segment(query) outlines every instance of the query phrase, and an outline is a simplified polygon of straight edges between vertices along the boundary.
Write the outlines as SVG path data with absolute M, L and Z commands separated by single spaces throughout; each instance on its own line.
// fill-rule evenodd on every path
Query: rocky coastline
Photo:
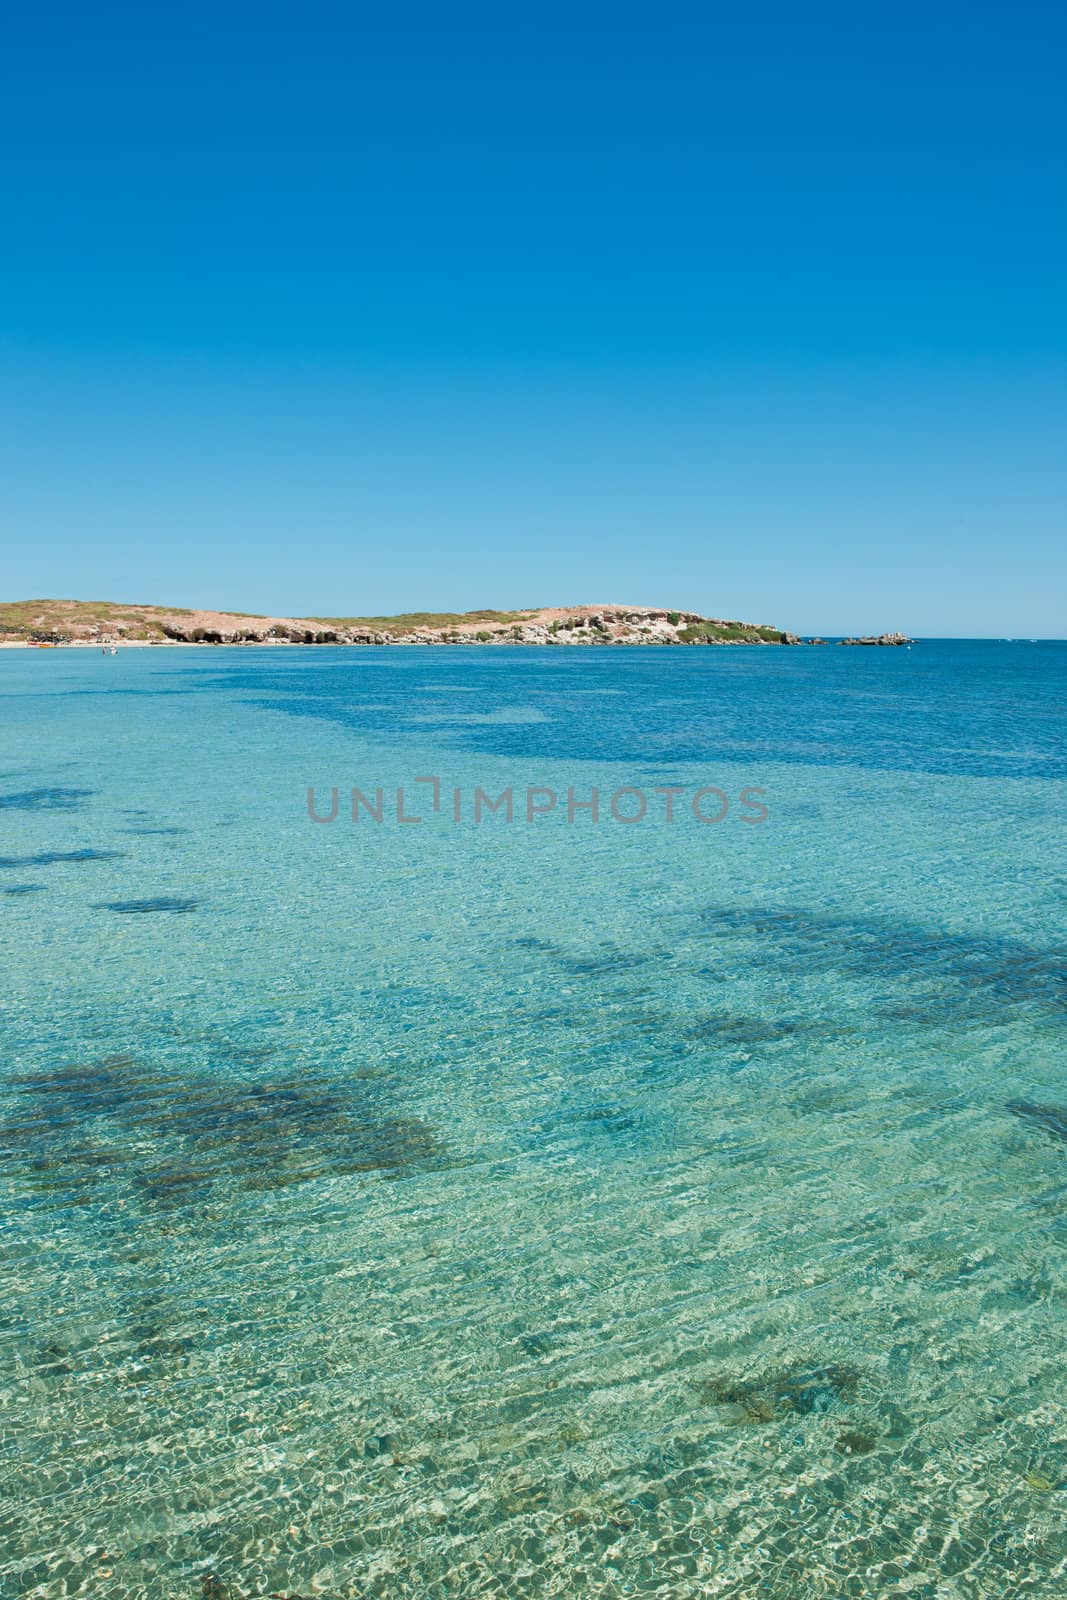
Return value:
M 644 606 L 598 605 L 546 608 L 523 612 L 478 611 L 463 614 L 421 613 L 385 618 L 293 618 L 78 601 L 31 601 L 0 605 L 0 644 L 17 645 L 102 647 L 131 644 L 241 646 L 519 645 L 577 647 L 612 645 L 703 646 L 824 644 L 823 638 L 806 639 L 772 625 L 705 616 L 696 612 Z M 842 641 L 848 644 L 903 644 L 910 642 L 900 633 Z
M 915 642 L 903 633 L 885 633 L 878 636 L 849 637 L 839 641 L 840 645 L 853 646 L 904 646 Z

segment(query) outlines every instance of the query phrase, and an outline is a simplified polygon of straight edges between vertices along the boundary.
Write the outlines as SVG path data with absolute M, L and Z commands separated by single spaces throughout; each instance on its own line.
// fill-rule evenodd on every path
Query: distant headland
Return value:
M 66 600 L 29 600 L 0 604 L 0 644 L 85 646 L 194 644 L 250 646 L 265 645 L 611 645 L 793 645 L 826 643 L 822 638 L 807 639 L 773 625 L 707 617 L 693 611 L 644 606 L 590 605 L 551 607 L 519 611 L 482 610 L 463 613 L 412 613 L 389 617 L 284 617 L 120 603 Z M 843 641 L 850 644 L 906 644 L 903 633 Z

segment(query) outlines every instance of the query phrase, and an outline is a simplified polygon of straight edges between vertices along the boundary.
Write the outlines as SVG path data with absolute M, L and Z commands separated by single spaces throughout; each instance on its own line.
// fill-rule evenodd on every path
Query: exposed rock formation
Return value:
M 844 645 L 857 646 L 898 646 L 910 644 L 912 640 L 902 633 L 886 633 L 879 636 L 867 636 L 855 638 L 845 638 L 839 642 Z

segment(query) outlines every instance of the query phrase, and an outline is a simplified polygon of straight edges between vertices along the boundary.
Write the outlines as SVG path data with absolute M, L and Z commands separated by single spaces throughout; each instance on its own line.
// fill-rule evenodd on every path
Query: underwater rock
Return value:
M 876 1440 L 872 1437 L 859 1431 L 851 1430 L 841 1434 L 835 1442 L 835 1449 L 840 1453 L 848 1455 L 864 1455 L 872 1452 L 876 1447 Z
M 523 1353 L 535 1359 L 540 1359 L 551 1354 L 555 1347 L 555 1340 L 549 1332 L 534 1332 L 520 1336 L 517 1342 Z
M 940 1012 L 949 1000 L 972 1009 L 978 1001 L 1001 1010 L 1005 1004 L 1039 1004 L 1061 1012 L 1067 988 L 1067 948 L 1031 944 L 1008 936 L 957 933 L 879 915 L 851 915 L 770 904 L 761 906 L 710 905 L 698 914 L 698 924 L 716 938 L 747 940 L 745 959 L 754 968 L 807 978 L 819 973 L 837 973 L 909 986 L 920 972 L 937 970 L 942 987 L 934 1008 Z M 912 1003 L 906 989 L 900 1003 Z M 922 1001 L 927 1010 L 931 1003 L 924 991 Z
M 444 1149 L 435 1131 L 420 1119 L 387 1114 L 362 1079 L 351 1084 L 303 1079 L 250 1083 L 230 1078 L 189 1077 L 147 1069 L 130 1057 L 114 1057 L 94 1064 L 51 1069 L 11 1080 L 20 1098 L 17 1114 L 0 1127 L 0 1145 L 22 1168 L 25 1183 L 40 1195 L 53 1194 L 62 1202 L 87 1203 L 98 1178 L 108 1176 L 110 1190 L 127 1183 L 141 1200 L 166 1209 L 207 1200 L 216 1183 L 264 1193 L 321 1177 L 378 1173 L 392 1177 L 441 1162 Z M 94 1145 L 93 1119 L 105 1125 L 107 1144 Z
M 201 1171 L 187 1167 L 163 1167 L 137 1173 L 135 1182 L 144 1196 L 162 1206 L 187 1204 L 193 1199 L 206 1198 L 210 1188 L 210 1182 Z
M 6 809 L 30 811 L 49 810 L 73 811 L 83 809 L 85 800 L 96 791 L 87 789 L 47 787 L 0 795 L 0 809 Z
M 855 1396 L 860 1376 L 857 1370 L 839 1363 L 823 1367 L 793 1370 L 750 1380 L 710 1379 L 701 1386 L 700 1395 L 704 1404 L 739 1407 L 745 1421 L 760 1423 L 791 1415 L 822 1415 Z
M 200 1600 L 308 1600 L 308 1597 L 289 1591 L 280 1591 L 246 1590 L 226 1583 L 215 1573 L 209 1572 L 201 1575 L 200 1584 Z
M 222 1040 L 216 1048 L 231 1060 L 246 1065 L 255 1065 L 278 1054 L 278 1047 L 274 1045 L 258 1044 L 243 1045 Z
M 93 909 L 105 909 L 122 914 L 137 914 L 170 913 L 187 914 L 197 909 L 201 902 L 191 897 L 163 897 L 135 899 L 97 904 Z
M 18 1075 L 11 1079 L 12 1087 L 35 1094 L 55 1094 L 63 1099 L 86 1102 L 90 1111 L 98 1108 L 91 1103 L 97 1096 L 104 1095 L 106 1105 L 109 1099 L 117 1106 L 121 1101 L 123 1087 L 128 1081 L 125 1071 L 136 1068 L 135 1058 L 128 1055 L 111 1055 L 89 1065 L 74 1065 L 46 1069 L 35 1073 Z
M 36 1373 L 41 1376 L 65 1376 L 74 1372 L 75 1368 L 69 1359 L 70 1351 L 64 1346 L 54 1341 L 39 1347 L 34 1356 L 33 1363 Z
M 366 1458 L 371 1459 L 386 1455 L 394 1456 L 400 1447 L 400 1437 L 390 1432 L 379 1436 L 369 1438 L 364 1442 L 363 1453 Z
M 1007 1103 L 1006 1110 L 1016 1117 L 1059 1141 L 1067 1142 L 1067 1107 L 1043 1104 L 1020 1100 L 1015 1100 Z
M 565 971 L 576 976 L 606 976 L 629 971 L 645 965 L 654 960 L 653 956 L 641 953 L 616 950 L 601 954 L 586 956 L 560 955 L 557 964 Z
M 583 1123 L 591 1126 L 592 1131 L 601 1131 L 608 1134 L 635 1132 L 641 1126 L 641 1120 L 638 1114 L 624 1106 L 613 1104 L 596 1105 L 569 1113 L 567 1119 L 571 1123 L 577 1118 Z
M 38 866 L 65 863 L 80 863 L 106 860 L 121 859 L 121 852 L 85 848 L 67 852 L 45 851 L 22 857 L 0 856 L 0 868 L 7 869 L 29 866 Z
M 186 834 L 189 830 L 182 827 L 172 826 L 133 826 L 120 829 L 123 833 L 140 836 L 173 836 Z
M 741 1014 L 709 1013 L 689 1024 L 684 1031 L 686 1037 L 694 1040 L 719 1039 L 726 1043 L 745 1045 L 775 1042 L 804 1031 L 807 1026 L 802 1020 L 785 1017 L 774 1020 Z

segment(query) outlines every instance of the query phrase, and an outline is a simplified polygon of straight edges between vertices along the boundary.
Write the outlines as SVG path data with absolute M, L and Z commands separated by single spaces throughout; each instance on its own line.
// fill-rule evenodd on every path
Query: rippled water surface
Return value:
M 929 643 L 906 649 L 328 649 L 0 652 L 0 887 L 4 972 L 0 1082 L 0 1597 L 247 1600 L 257 1597 L 729 1597 L 764 1600 L 1067 1595 L 1064 1248 L 1067 1244 L 1067 1089 L 1064 1046 L 1067 646 Z M 697 822 L 690 797 L 713 785 L 730 801 L 721 823 Z M 616 822 L 608 801 L 622 787 L 648 798 L 641 822 Z M 525 820 L 529 788 L 559 795 L 554 811 Z M 473 821 L 474 788 L 515 803 Z M 350 821 L 353 785 L 383 812 Z M 764 822 L 739 804 L 743 787 L 763 789 Z M 598 788 L 601 814 L 566 809 Z

